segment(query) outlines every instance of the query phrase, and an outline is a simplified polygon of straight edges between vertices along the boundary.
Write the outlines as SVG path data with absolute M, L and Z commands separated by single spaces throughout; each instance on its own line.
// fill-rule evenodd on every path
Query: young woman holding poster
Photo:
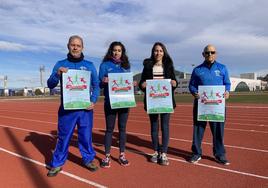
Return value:
M 105 95 L 104 103 L 104 108 L 106 124 L 105 139 L 104 141 L 105 145 L 105 158 L 101 162 L 100 166 L 104 168 L 109 168 L 111 163 L 111 153 L 110 153 L 112 141 L 112 137 L 115 125 L 116 120 L 116 116 L 118 116 L 119 143 L 120 152 L 119 157 L 119 163 L 123 166 L 127 166 L 130 164 L 125 155 L 126 131 L 126 126 L 129 112 L 129 108 L 111 109 L 110 101 L 109 97 L 108 78 L 108 73 L 123 73 L 130 72 L 130 64 L 128 58 L 126 54 L 126 50 L 123 44 L 116 41 L 111 43 L 107 52 L 100 66 L 99 73 L 100 87 L 104 89 L 104 97 Z
M 139 84 L 139 88 L 144 92 L 144 108 L 147 112 L 146 95 L 146 80 L 153 79 L 171 79 L 172 90 L 172 94 L 173 108 L 177 107 L 176 106 L 174 96 L 174 91 L 178 84 L 177 80 L 176 80 L 173 62 L 167 51 L 166 47 L 161 42 L 156 42 L 153 46 L 151 53 L 151 57 L 144 60 L 143 64 L 144 66 L 143 70 Z M 151 127 L 151 133 L 152 143 L 154 151 L 151 158 L 151 162 L 155 163 L 159 162 L 159 164 L 164 165 L 169 165 L 167 154 L 169 138 L 169 127 L 170 113 L 163 113 L 161 114 L 149 114 L 150 121 Z M 160 117 L 162 136 L 162 148 L 159 142 L 158 134 L 159 126 L 159 117 Z

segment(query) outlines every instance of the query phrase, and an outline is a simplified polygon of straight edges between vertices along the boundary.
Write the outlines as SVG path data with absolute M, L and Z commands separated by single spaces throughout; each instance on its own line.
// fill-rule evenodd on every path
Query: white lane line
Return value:
M 227 106 L 227 108 L 239 108 L 246 109 L 244 108 L 249 109 L 268 109 L 268 106 L 235 106 L 229 105 L 231 106 Z
M 23 118 L 19 118 L 8 116 L 0 115 L 0 117 L 11 119 L 18 120 L 30 121 L 35 122 L 41 123 L 52 124 L 58 124 L 56 122 L 52 122 L 39 120 L 29 119 Z
M 5 98 L 0 100 L 0 102 L 15 101 L 25 101 L 23 100 L 27 101 L 31 101 L 32 99 L 33 103 L 35 103 L 34 100 L 52 100 L 50 99 L 54 100 L 58 100 L 57 98 L 49 97 L 42 98 L 44 97 L 36 98 L 28 98 L 24 97 L 26 98 Z M 43 102 L 45 103 L 49 102 L 47 101 Z M 54 101 L 50 101 L 53 102 L 54 104 Z
M 260 152 L 268 153 L 268 150 L 258 149 L 254 148 L 250 148 L 246 147 L 238 146 L 229 145 L 225 144 L 225 147 L 233 148 L 237 149 L 253 151 Z M 0 124 L 0 127 L 4 127 L 9 128 L 20 130 L 28 132 L 32 132 L 31 131 L 50 136 L 55 136 L 57 135 L 52 135 L 50 134 L 28 129 L 20 128 L 13 126 L 6 125 Z M 149 137 L 151 137 L 151 135 L 140 133 L 127 131 L 128 134 L 144 136 Z M 193 141 L 191 140 L 182 139 L 170 137 L 170 140 L 180 141 L 183 142 L 187 142 L 191 143 Z M 212 143 L 203 141 L 202 143 L 206 145 L 212 145 Z M 93 128 L 93 130 L 100 130 L 105 131 L 105 129 L 99 128 Z M 119 132 L 116 130 L 114 130 L 114 132 Z
M 266 176 L 258 175 L 250 173 L 244 172 L 239 171 L 225 168 L 222 168 L 214 166 L 203 164 L 199 162 L 200 163 L 192 164 L 193 165 L 194 165 L 210 168 L 219 170 L 229 172 L 238 174 L 242 175 L 249 176 L 262 179 L 268 180 L 268 177 Z M 169 159 L 176 161 L 187 163 L 189 162 L 180 159 L 172 158 L 169 157 Z
M 100 188 L 106 188 L 106 186 L 102 185 L 97 183 L 83 178 L 73 174 L 66 171 L 61 171 L 59 172 L 65 175 L 81 182 L 83 182 L 89 185 L 90 185 Z M 5 149 L 1 147 L 0 146 L 0 151 L 1 151 L 5 152 L 14 156 L 22 159 L 33 163 L 41 166 L 46 167 L 46 165 L 45 164 L 40 162 L 27 157 L 21 155 L 10 151 Z
M 253 108 L 260 109 L 268 109 L 268 105 L 264 106 L 249 105 L 229 105 L 231 104 L 227 105 L 227 108 L 240 108 L 255 109 Z M 178 104 L 175 106 L 179 107 L 177 106 L 186 107 L 191 107 L 194 105 L 192 104 Z
M 24 118 L 19 118 L 8 116 L 0 115 L 0 117 L 11 119 L 18 120 L 30 121 L 35 122 L 50 124 L 56 124 L 55 122 L 51 122 L 39 120 L 28 119 Z M 252 130 L 238 129 L 225 128 L 226 131 L 239 131 L 244 132 L 257 133 L 268 134 L 268 131 L 261 131 L 250 129 Z M 188 125 L 175 123 L 170 123 L 170 125 L 174 125 L 175 126 L 177 125 L 187 127 L 192 127 L 192 125 Z M 130 119 L 127 121 L 136 122 L 144 123 L 144 121 L 134 120 Z M 93 118 L 96 119 L 103 120 L 104 118 L 105 117 L 100 118 L 96 117 Z

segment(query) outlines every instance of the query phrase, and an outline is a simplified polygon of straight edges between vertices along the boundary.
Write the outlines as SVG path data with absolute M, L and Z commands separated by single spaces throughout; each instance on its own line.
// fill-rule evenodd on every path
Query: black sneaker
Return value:
M 201 156 L 199 155 L 194 155 L 196 154 L 192 155 L 192 156 L 189 160 L 188 162 L 193 163 L 197 163 L 200 159 L 201 161 Z
M 126 153 L 121 153 L 119 157 L 119 163 L 123 166 L 129 166 L 130 164 L 128 160 L 126 159 L 125 154 Z
M 170 165 L 169 164 L 168 158 L 166 153 L 162 153 L 160 159 L 160 165 L 166 166 Z
M 85 166 L 89 171 L 94 172 L 98 170 L 98 166 L 93 162 L 95 161 L 92 161 L 85 165 Z
M 103 168 L 110 168 L 111 161 L 110 156 L 110 154 L 107 154 L 103 160 L 101 162 L 100 166 Z
M 224 157 L 226 156 L 215 156 L 215 160 L 219 163 L 223 165 L 230 165 L 230 162 Z
M 53 177 L 57 175 L 62 169 L 61 167 L 56 167 L 54 168 L 50 168 L 50 169 L 47 174 L 48 177 Z

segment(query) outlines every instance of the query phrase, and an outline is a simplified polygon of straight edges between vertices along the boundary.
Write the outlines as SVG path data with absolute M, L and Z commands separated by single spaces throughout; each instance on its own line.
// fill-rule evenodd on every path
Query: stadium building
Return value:
M 240 75 L 240 78 L 232 77 L 230 77 L 231 85 L 231 91 L 259 91 L 264 90 L 268 87 L 267 82 L 261 80 L 257 80 L 257 77 L 255 73 L 246 73 Z M 178 86 L 176 90 L 174 91 L 177 93 L 189 93 L 189 87 L 188 89 L 190 78 L 190 77 L 187 73 L 186 75 L 185 73 L 184 78 L 181 78 L 177 77 L 178 82 Z

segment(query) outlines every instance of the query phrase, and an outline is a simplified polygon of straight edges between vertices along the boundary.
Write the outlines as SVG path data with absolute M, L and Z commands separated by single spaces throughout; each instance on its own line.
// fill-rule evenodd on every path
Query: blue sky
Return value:
M 227 65 L 231 75 L 238 75 L 245 72 L 256 72 L 260 74 L 268 74 L 268 29 L 267 14 L 268 1 L 264 0 L 204 0 L 200 1 L 190 0 L 182 0 L 178 1 L 170 0 L 81 0 L 67 0 L 63 1 L 45 0 L 0 0 L 0 87 L 2 87 L 4 74 L 8 76 L 8 87 L 32 87 L 40 85 L 39 70 L 40 65 L 45 65 L 45 81 L 48 77 L 55 63 L 66 57 L 67 50 L 66 45 L 69 36 L 75 34 L 81 35 L 84 39 L 85 46 L 84 53 L 87 59 L 94 61 L 97 68 L 109 45 L 112 41 L 119 40 L 125 44 L 132 66 L 133 73 L 141 72 L 143 59 L 150 56 L 151 48 L 154 42 L 159 41 L 164 43 L 173 59 L 176 70 L 192 72 L 192 64 L 198 65 L 203 61 L 201 53 L 205 45 L 214 43 L 218 52 L 218 60 Z

